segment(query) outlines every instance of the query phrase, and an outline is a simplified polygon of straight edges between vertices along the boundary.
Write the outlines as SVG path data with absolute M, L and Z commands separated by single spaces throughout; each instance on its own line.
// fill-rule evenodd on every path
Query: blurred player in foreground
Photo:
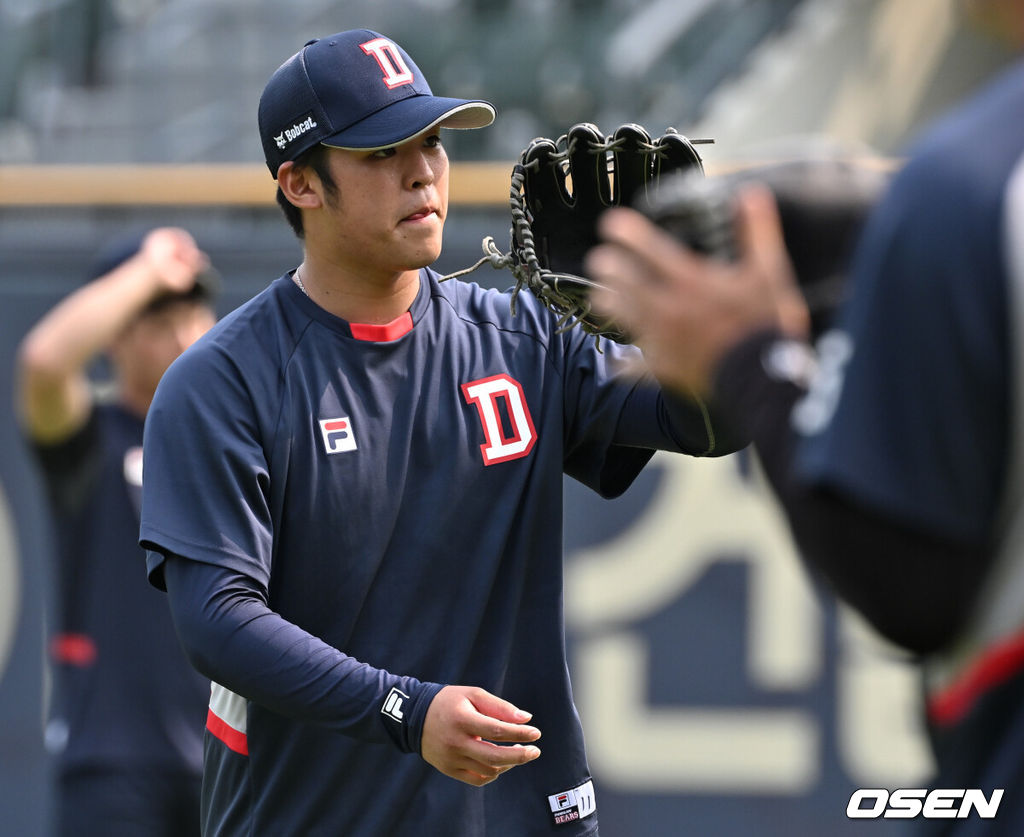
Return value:
M 18 356 L 20 419 L 45 477 L 56 528 L 57 630 L 49 645 L 56 683 L 46 742 L 55 753 L 58 776 L 56 834 L 66 837 L 179 837 L 198 833 L 202 731 L 210 683 L 191 669 L 177 641 L 166 602 L 145 582 L 144 555 L 137 542 L 141 493 L 143 423 L 159 379 L 171 362 L 215 322 L 211 304 L 216 279 L 191 237 L 182 229 L 160 228 L 140 237 L 118 240 L 99 256 L 94 279 L 56 305 L 25 337 Z M 109 357 L 115 387 L 110 399 L 99 396 L 86 371 L 102 353 Z
M 923 658 L 929 724 L 940 769 L 932 788 L 1006 789 L 996 820 L 948 819 L 926 821 L 949 833 L 1024 834 L 1024 368 L 1024 64 L 1018 64 L 922 135 L 867 224 L 851 267 L 851 298 L 814 353 L 802 336 L 805 325 L 771 195 L 755 188 L 741 196 L 738 215 L 744 255 L 737 265 L 703 259 L 631 210 L 610 211 L 602 219 L 603 244 L 588 257 L 589 276 L 608 285 L 596 303 L 636 337 L 653 372 L 665 384 L 714 396 L 752 436 L 808 561 L 885 636 Z M 990 15 L 1024 44 L 1024 2 L 974 3 Z
M 162 381 L 147 424 L 142 535 L 153 583 L 166 586 L 179 634 L 195 665 L 216 682 L 207 728 L 204 821 L 206 835 L 445 835 L 597 834 L 596 802 L 567 672 L 562 619 L 562 474 L 566 472 L 607 497 L 624 492 L 657 447 L 714 456 L 737 448 L 692 400 L 669 401 L 652 382 L 621 381 L 610 370 L 629 349 L 607 346 L 603 355 L 580 329 L 557 334 L 555 317 L 525 293 L 513 318 L 508 295 L 440 277 L 427 267 L 439 257 L 448 202 L 448 162 L 439 129 L 485 127 L 495 118 L 490 103 L 435 97 L 407 52 L 378 33 L 357 29 L 312 42 L 278 68 L 260 98 L 259 122 L 267 164 L 279 187 L 281 204 L 304 245 L 304 262 L 226 318 L 174 364 Z

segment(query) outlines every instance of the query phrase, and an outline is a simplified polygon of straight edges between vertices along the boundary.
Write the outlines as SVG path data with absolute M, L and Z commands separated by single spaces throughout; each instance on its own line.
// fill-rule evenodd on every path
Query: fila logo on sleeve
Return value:
M 328 454 L 357 450 L 357 446 L 351 419 L 347 417 L 320 419 L 319 424 L 325 449 Z
M 461 388 L 466 402 L 476 405 L 486 441 L 480 447 L 484 465 L 487 466 L 528 456 L 536 441 L 536 433 L 522 386 L 505 373 L 463 384 Z M 499 405 L 504 404 L 510 433 L 506 428 Z
M 359 45 L 367 55 L 371 55 L 376 59 L 384 74 L 383 81 L 389 89 L 412 83 L 414 79 L 413 74 L 404 60 L 397 46 L 391 41 L 384 38 L 377 38 Z
M 381 709 L 381 713 L 400 723 L 404 720 L 403 705 L 410 697 L 396 687 L 393 687 L 386 697 Z

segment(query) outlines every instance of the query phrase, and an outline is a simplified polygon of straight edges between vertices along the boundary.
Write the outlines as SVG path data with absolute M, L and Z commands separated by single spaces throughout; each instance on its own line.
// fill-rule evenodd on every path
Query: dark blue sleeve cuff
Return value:
M 426 682 L 410 688 L 408 694 L 397 686 L 392 688 L 384 698 L 381 708 L 381 718 L 389 735 L 400 750 L 406 753 L 420 753 L 425 718 L 430 705 L 434 698 L 444 686 L 438 683 Z

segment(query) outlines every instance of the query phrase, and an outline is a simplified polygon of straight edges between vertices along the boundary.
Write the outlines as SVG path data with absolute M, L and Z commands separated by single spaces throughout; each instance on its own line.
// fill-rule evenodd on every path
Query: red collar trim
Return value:
M 396 340 L 413 330 L 413 322 L 411 313 L 407 311 L 391 322 L 383 325 L 363 324 L 350 323 L 351 335 L 356 339 L 369 342 L 387 342 Z

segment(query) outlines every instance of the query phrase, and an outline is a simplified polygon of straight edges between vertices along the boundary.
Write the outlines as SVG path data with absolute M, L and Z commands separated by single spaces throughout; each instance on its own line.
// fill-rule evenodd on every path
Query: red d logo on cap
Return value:
M 406 64 L 397 47 L 394 43 L 384 38 L 377 38 L 359 45 L 363 51 L 376 59 L 384 74 L 383 79 L 386 86 L 390 89 L 413 82 L 413 74 Z

